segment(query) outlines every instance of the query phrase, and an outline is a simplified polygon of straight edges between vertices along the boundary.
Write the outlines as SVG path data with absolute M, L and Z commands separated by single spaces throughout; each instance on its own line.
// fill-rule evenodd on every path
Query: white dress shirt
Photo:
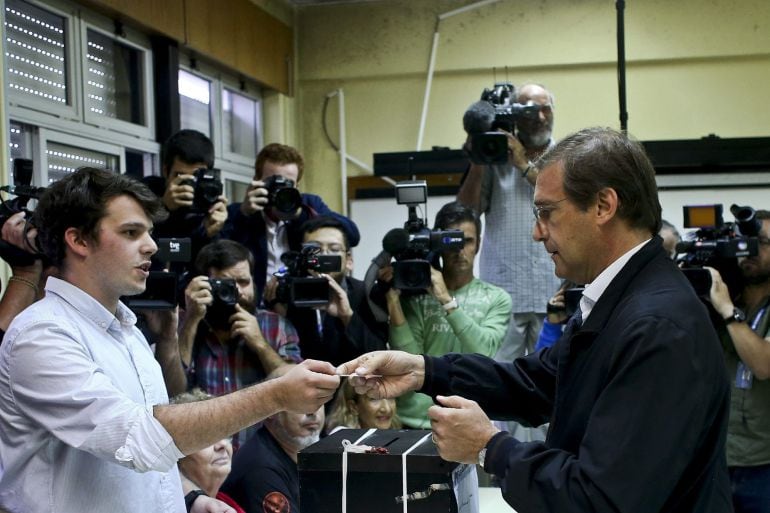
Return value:
M 265 222 L 266 230 L 267 249 L 268 255 L 267 260 L 266 279 L 266 283 L 269 283 L 274 273 L 280 270 L 283 265 L 280 257 L 286 252 L 290 251 L 288 238 L 288 234 L 285 221 L 274 221 L 267 216 L 263 210 L 262 214 Z
M 0 482 L 0 505 L 14 512 L 55 513 L 186 513 L 176 461 L 183 456 L 168 433 L 153 415 L 153 406 L 169 403 L 162 374 L 145 339 L 135 325 L 136 316 L 121 303 L 115 316 L 89 295 L 66 281 L 48 278 L 45 297 L 18 315 L 11 324 L 0 348 L 0 456 L 4 469 Z

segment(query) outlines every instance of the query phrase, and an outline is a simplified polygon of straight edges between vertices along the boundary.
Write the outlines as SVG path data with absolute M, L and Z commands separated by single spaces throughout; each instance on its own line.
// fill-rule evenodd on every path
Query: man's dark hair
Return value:
M 567 197 L 580 208 L 585 210 L 596 200 L 598 192 L 605 188 L 613 188 L 619 197 L 618 216 L 628 222 L 631 227 L 648 229 L 652 235 L 659 232 L 661 225 L 661 207 L 658 197 L 654 169 L 641 144 L 622 133 L 609 128 L 594 127 L 582 130 L 565 138 L 540 158 L 537 166 L 541 169 L 560 162 L 564 169 L 563 187 Z
M 476 236 L 478 241 L 480 241 L 481 235 L 481 223 L 479 218 L 475 211 L 470 207 L 463 204 L 457 201 L 452 201 L 442 206 L 436 215 L 434 226 L 434 230 L 447 230 L 449 226 L 464 222 L 473 222 L 476 228 Z
M 290 146 L 277 143 L 271 143 L 262 148 L 257 157 L 255 163 L 255 178 L 262 179 L 263 168 L 265 163 L 269 161 L 279 165 L 296 164 L 298 169 L 297 182 L 301 181 L 304 170 L 304 161 L 301 155 L 297 149 Z
M 302 224 L 300 228 L 303 237 L 310 233 L 323 228 L 331 228 L 339 230 L 342 233 L 346 251 L 350 249 L 349 238 L 345 226 L 337 219 L 328 215 L 323 215 L 308 219 Z
M 224 270 L 234 266 L 240 262 L 247 261 L 249 265 L 249 269 L 253 271 L 254 261 L 252 253 L 244 246 L 236 241 L 228 240 L 220 240 L 215 242 L 208 244 L 200 250 L 195 260 L 195 269 L 198 275 L 208 275 L 210 269 Z
M 761 220 L 766 220 L 770 219 L 770 211 L 766 210 L 756 210 L 756 219 Z
M 77 228 L 83 237 L 98 242 L 98 229 L 100 221 L 106 216 L 107 203 L 115 197 L 127 195 L 135 199 L 153 222 L 161 221 L 168 215 L 158 197 L 145 185 L 131 177 L 100 169 L 83 167 L 68 175 L 48 187 L 40 199 L 33 213 L 32 222 L 38 230 L 39 247 L 53 265 L 59 266 L 63 263 L 65 256 L 65 248 L 64 233 L 69 228 Z
M 162 165 L 165 173 L 170 171 L 176 158 L 185 163 L 190 164 L 194 164 L 200 162 L 204 162 L 207 168 L 212 168 L 214 164 L 215 158 L 214 146 L 211 140 L 204 134 L 195 130 L 185 129 L 177 132 L 170 137 L 162 147 L 161 156 Z

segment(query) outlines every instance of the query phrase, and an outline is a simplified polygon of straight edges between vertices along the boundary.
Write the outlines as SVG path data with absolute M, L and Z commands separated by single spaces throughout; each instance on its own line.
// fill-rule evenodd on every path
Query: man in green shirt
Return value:
M 439 230 L 457 229 L 463 231 L 465 244 L 462 249 L 441 253 L 442 270 L 431 269 L 431 285 L 425 294 L 402 298 L 398 289 L 390 289 L 386 295 L 390 317 L 390 345 L 392 349 L 398 349 L 415 354 L 441 355 L 452 352 L 461 353 L 478 353 L 492 358 L 497 351 L 505 335 L 511 315 L 511 299 L 509 294 L 500 288 L 478 279 L 474 275 L 474 262 L 479 249 L 481 231 L 479 218 L 472 209 L 455 201 L 443 206 L 437 214 L 434 229 Z M 411 391 L 398 399 L 398 413 L 405 426 L 416 428 L 430 428 L 427 410 L 433 403 L 429 396 Z

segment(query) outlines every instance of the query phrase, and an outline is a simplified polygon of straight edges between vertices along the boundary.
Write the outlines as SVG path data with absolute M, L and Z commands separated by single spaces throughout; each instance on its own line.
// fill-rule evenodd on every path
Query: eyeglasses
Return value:
M 548 204 L 538 205 L 534 205 L 532 210 L 535 218 L 536 222 L 547 222 L 550 216 L 551 212 L 557 209 L 556 205 L 568 199 L 564 198 L 562 199 Z

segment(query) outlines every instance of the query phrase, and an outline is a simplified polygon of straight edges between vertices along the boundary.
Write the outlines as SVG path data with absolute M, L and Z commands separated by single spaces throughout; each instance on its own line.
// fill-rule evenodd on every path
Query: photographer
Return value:
M 304 223 L 301 228 L 303 242 L 318 245 L 321 255 L 341 256 L 341 267 L 339 271 L 323 274 L 330 286 L 330 297 L 328 305 L 316 309 L 287 305 L 287 317 L 299 332 L 302 357 L 328 361 L 336 365 L 367 352 L 385 348 L 387 339 L 387 324 L 376 320 L 367 300 L 364 282 L 346 275 L 346 271 L 351 263 L 350 246 L 345 226 L 335 217 L 320 216 Z M 274 277 L 268 284 L 265 295 L 265 300 L 271 300 L 275 297 L 277 282 Z
M 476 278 L 473 274 L 474 261 L 479 248 L 480 222 L 473 210 L 457 202 L 452 202 L 443 206 L 436 215 L 434 230 L 457 229 L 464 233 L 465 245 L 461 250 L 446 251 L 441 254 L 443 265 L 441 271 L 431 267 L 431 286 L 425 294 L 402 298 L 399 290 L 392 288 L 386 293 L 390 322 L 390 344 L 392 349 L 399 349 L 415 354 L 443 355 L 449 353 L 478 353 L 491 357 L 496 353 L 504 336 L 510 319 L 511 298 L 504 290 Z M 398 399 L 398 413 L 405 425 L 414 428 L 430 428 L 427 411 L 433 403 L 428 396 L 411 392 Z
M 545 314 L 545 306 L 550 294 L 559 287 L 559 282 L 551 273 L 552 265 L 546 251 L 531 238 L 531 227 L 533 186 L 539 171 L 533 164 L 552 144 L 553 114 L 554 106 L 553 95 L 542 86 L 535 84 L 520 85 L 516 99 L 519 104 L 533 104 L 541 106 L 538 115 L 534 120 L 523 117 L 517 120 L 517 134 L 506 134 L 508 138 L 509 157 L 507 163 L 486 165 L 471 164 L 456 198 L 485 216 L 485 235 L 480 257 L 480 278 L 499 286 L 508 292 L 512 299 L 512 316 L 510 328 L 496 358 L 500 361 L 509 361 L 533 351 Z M 479 128 L 474 128 L 474 106 L 466 113 L 464 124 L 469 136 Z
M 709 267 L 712 280 L 709 298 L 716 311 L 724 321 L 724 329 L 721 333 L 728 373 L 732 383 L 732 393 L 727 440 L 727 457 L 733 493 L 733 501 L 736 513 L 749 512 L 770 513 L 770 379 L 770 271 L 770 211 L 761 210 L 756 212 L 756 218 L 761 220 L 762 227 L 759 233 L 759 254 L 741 259 L 739 264 L 745 285 L 735 304 L 731 299 L 729 291 L 718 271 Z
M 0 339 L 4 335 L 9 325 L 16 315 L 39 298 L 43 273 L 43 266 L 41 258 L 34 258 L 30 255 L 30 262 L 9 262 L 12 272 L 0 302 Z M 19 212 L 9 217 L 2 227 L 2 240 L 26 252 L 34 252 L 34 242 L 37 232 L 35 228 L 27 228 L 26 212 Z
M 156 224 L 154 231 L 156 237 L 171 238 L 191 237 L 193 259 L 204 245 L 218 238 L 227 218 L 227 198 L 221 194 L 201 209 L 194 207 L 196 171 L 200 169 L 213 169 L 215 159 L 213 143 L 206 135 L 194 130 L 186 129 L 173 134 L 162 147 L 162 171 L 164 184 L 155 184 L 152 176 L 144 180 L 158 195 L 169 214 L 167 219 Z
M 255 175 L 242 203 L 233 203 L 228 208 L 228 219 L 221 236 L 241 243 L 249 249 L 254 257 L 254 272 L 257 294 L 257 303 L 261 301 L 266 283 L 281 266 L 280 256 L 289 250 L 299 251 L 302 241 L 301 225 L 307 220 L 320 215 L 331 215 L 340 221 L 344 227 L 351 247 L 358 244 L 360 237 L 356 224 L 346 217 L 331 211 L 319 196 L 305 193 L 300 195 L 296 188 L 304 173 L 304 159 L 294 147 L 273 143 L 264 147 L 257 156 L 255 164 Z
M 223 240 L 205 246 L 196 257 L 195 268 L 200 275 L 192 279 L 185 291 L 185 310 L 179 337 L 181 361 L 187 368 L 188 388 L 198 387 L 211 395 L 218 396 L 234 391 L 263 380 L 270 372 L 290 361 L 300 362 L 297 333 L 291 324 L 275 313 L 256 309 L 251 255 L 245 247 L 233 241 Z M 212 284 L 217 279 L 234 280 L 233 289 L 217 292 Z M 233 445 L 236 450 L 257 428 L 253 427 L 234 436 Z

